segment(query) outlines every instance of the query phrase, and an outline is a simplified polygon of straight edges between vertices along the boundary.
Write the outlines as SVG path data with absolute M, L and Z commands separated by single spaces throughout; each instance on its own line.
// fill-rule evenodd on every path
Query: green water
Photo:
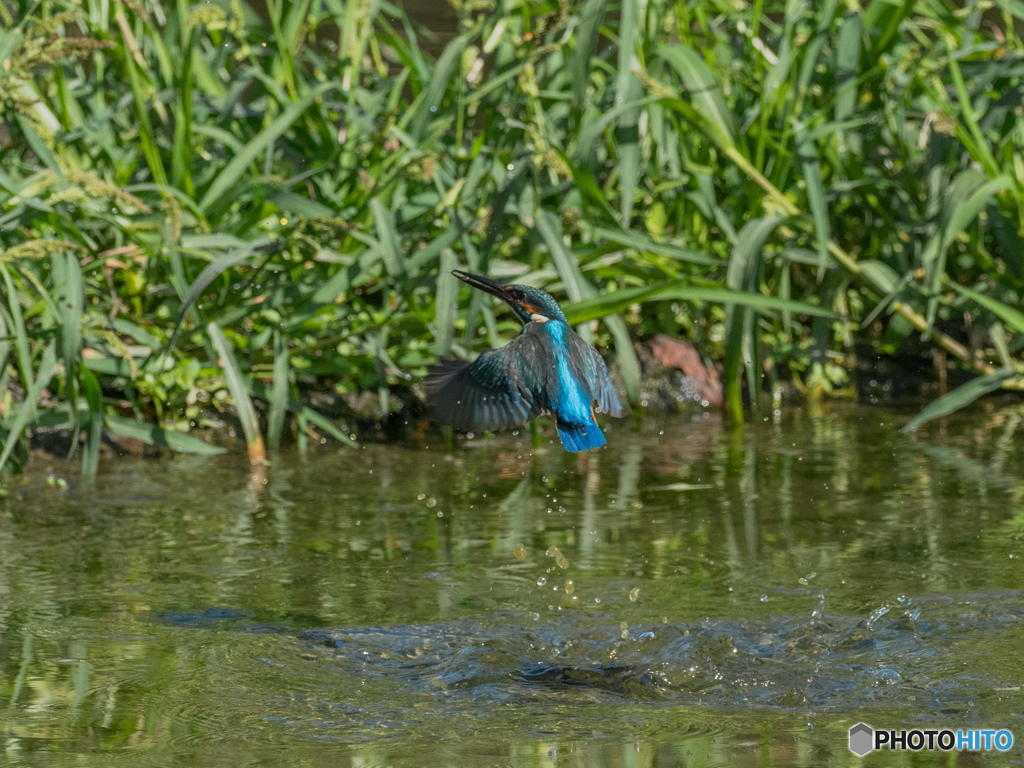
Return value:
M 715 420 L 649 419 L 641 429 L 617 423 L 604 450 L 589 456 L 571 456 L 550 445 L 534 452 L 524 436 L 463 442 L 455 448 L 388 446 L 279 456 L 261 477 L 236 458 L 109 461 L 94 487 L 82 488 L 66 464 L 39 462 L 0 499 L 0 764 L 12 766 L 364 766 L 373 765 L 674 766 L 966 765 L 1024 763 L 1020 745 L 1007 755 L 850 755 L 845 730 L 857 720 L 893 727 L 985 726 L 1010 728 L 1024 744 L 1024 408 L 964 412 L 911 438 L 895 431 L 907 416 L 878 408 L 834 408 L 818 414 L 800 410 L 732 432 Z M 67 480 L 67 488 L 46 479 L 47 470 Z

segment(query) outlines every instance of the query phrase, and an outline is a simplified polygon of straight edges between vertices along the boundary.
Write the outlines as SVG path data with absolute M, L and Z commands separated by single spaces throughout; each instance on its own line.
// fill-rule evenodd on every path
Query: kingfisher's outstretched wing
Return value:
M 599 411 L 619 418 L 626 413 L 603 358 L 597 350 L 574 332 L 570 332 L 566 335 L 569 351 L 569 356 L 578 378 L 589 386 L 594 400 L 597 404 Z
M 461 361 L 448 361 L 431 368 L 425 380 L 428 403 L 438 421 L 464 431 L 510 429 L 525 423 L 539 413 L 538 394 L 541 388 L 535 372 L 543 359 L 544 351 L 534 334 L 523 333 L 501 348 L 483 353 L 471 364 Z

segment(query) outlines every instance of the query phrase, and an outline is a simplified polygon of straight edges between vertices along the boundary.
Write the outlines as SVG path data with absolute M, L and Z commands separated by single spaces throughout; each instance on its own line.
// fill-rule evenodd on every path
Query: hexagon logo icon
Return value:
M 869 725 L 863 722 L 859 722 L 849 728 L 848 746 L 850 751 L 856 755 L 862 757 L 873 751 L 873 737 L 874 729 Z

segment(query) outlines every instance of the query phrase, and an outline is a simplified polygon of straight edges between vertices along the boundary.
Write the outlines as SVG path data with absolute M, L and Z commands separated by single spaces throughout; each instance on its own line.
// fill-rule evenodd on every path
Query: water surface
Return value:
M 142 766 L 347 765 L 697 766 L 948 765 L 946 756 L 873 755 L 861 762 L 846 750 L 846 729 L 857 720 L 896 727 L 1008 726 L 1024 744 L 1024 461 L 1024 408 L 975 409 L 908 437 L 895 431 L 907 414 L 850 406 L 818 412 L 797 410 L 733 431 L 709 417 L 614 425 L 607 448 L 586 457 L 567 454 L 547 442 L 535 451 L 525 436 L 461 441 L 451 453 L 439 445 L 381 446 L 280 455 L 261 476 L 233 457 L 109 461 L 93 487 L 81 487 L 66 463 L 37 461 L 34 473 L 9 483 L 0 504 L 0 761 L 6 765 Z M 1019 746 L 1009 756 L 952 756 L 957 765 L 1024 763 Z

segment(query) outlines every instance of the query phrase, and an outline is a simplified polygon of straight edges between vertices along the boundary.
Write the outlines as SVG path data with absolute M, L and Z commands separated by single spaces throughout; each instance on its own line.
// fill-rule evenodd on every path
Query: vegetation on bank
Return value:
M 185 451 L 216 451 L 187 431 L 236 415 L 257 461 L 268 443 L 324 437 L 352 443 L 356 400 L 377 421 L 416 402 L 416 382 L 433 358 L 501 343 L 515 323 L 481 295 L 467 296 L 447 274 L 455 266 L 540 285 L 567 300 L 570 318 L 610 349 L 629 399 L 638 402 L 641 374 L 633 341 L 658 333 L 687 337 L 723 368 L 727 410 L 735 420 L 777 381 L 788 380 L 812 396 L 847 387 L 855 360 L 906 352 L 974 377 L 923 416 L 957 407 L 995 388 L 1024 389 L 1024 43 L 1024 6 L 1014 0 L 900 2 L 652 0 L 643 3 L 459 0 L 452 34 L 441 40 L 383 0 L 318 0 L 163 4 L 146 0 L 0 2 L 0 468 L 21 462 L 29 429 L 67 428 L 79 439 L 85 476 L 95 473 L 104 436 L 127 436 Z

